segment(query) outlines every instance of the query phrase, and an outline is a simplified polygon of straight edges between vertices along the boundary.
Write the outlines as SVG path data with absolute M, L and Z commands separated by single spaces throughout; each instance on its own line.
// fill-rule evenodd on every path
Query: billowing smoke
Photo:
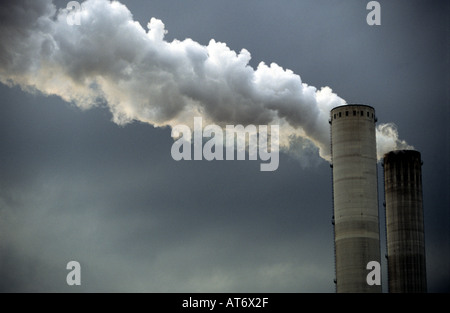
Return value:
M 377 153 L 379 161 L 386 153 L 395 150 L 409 150 L 414 149 L 414 147 L 406 143 L 406 141 L 399 139 L 396 125 L 392 123 L 382 124 L 378 125 L 376 129 L 377 147 Z
M 89 0 L 83 3 L 80 15 L 80 25 L 68 25 L 68 12 L 65 8 L 57 10 L 50 0 L 21 0 L 17 1 L 3 1 L 0 5 L 0 82 L 11 86 L 17 85 L 30 92 L 40 92 L 46 95 L 55 95 L 84 109 L 106 105 L 112 114 L 114 122 L 122 125 L 134 121 L 141 121 L 158 127 L 182 124 L 192 125 L 194 116 L 202 116 L 204 121 L 220 125 L 280 124 L 280 145 L 288 151 L 305 145 L 305 139 L 317 147 L 322 158 L 330 160 L 328 112 L 334 107 L 346 103 L 328 87 L 324 87 L 319 90 L 302 82 L 300 76 L 273 63 L 269 65 L 261 62 L 255 70 L 249 65 L 250 53 L 244 49 L 237 53 L 222 43 L 211 40 L 206 47 L 190 39 L 166 41 L 164 37 L 167 32 L 162 21 L 152 18 L 148 24 L 148 32 L 134 20 L 129 10 L 122 4 L 105 0 Z M 404 148 L 405 143 L 398 140 L 395 125 L 379 125 L 377 132 L 379 155 L 396 148 Z

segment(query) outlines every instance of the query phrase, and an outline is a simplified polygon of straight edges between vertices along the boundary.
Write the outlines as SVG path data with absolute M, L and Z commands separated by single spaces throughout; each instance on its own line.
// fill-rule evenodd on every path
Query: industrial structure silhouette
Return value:
M 368 272 L 367 267 L 368 262 L 376 261 L 381 265 L 380 246 L 380 231 L 378 197 L 377 149 L 376 144 L 375 125 L 377 121 L 374 108 L 366 105 L 352 104 L 333 108 L 330 113 L 333 193 L 333 213 L 332 222 L 334 230 L 336 285 L 336 292 L 382 292 L 381 284 L 368 284 L 367 279 Z M 388 270 L 388 284 L 389 292 L 427 292 L 422 193 L 421 162 L 420 152 L 411 150 L 401 150 L 387 153 L 384 157 L 384 183 Z

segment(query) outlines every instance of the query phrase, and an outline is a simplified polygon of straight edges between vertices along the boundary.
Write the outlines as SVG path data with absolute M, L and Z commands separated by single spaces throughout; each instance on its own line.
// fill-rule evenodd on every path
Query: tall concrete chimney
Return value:
M 376 119 L 374 108 L 366 105 L 345 105 L 332 109 L 330 121 L 331 127 L 332 171 L 333 179 L 333 196 L 334 214 L 333 218 L 335 246 L 336 292 L 381 292 L 381 285 L 369 285 L 366 279 L 370 271 L 365 268 L 370 261 L 376 261 L 381 265 L 380 254 L 377 171 L 377 162 L 375 128 Z
M 423 211 L 421 166 L 422 164 L 420 152 L 411 150 L 402 150 L 386 153 L 384 159 L 385 203 L 388 264 L 388 284 L 389 292 L 396 293 L 404 293 L 409 292 L 418 293 L 427 291 Z

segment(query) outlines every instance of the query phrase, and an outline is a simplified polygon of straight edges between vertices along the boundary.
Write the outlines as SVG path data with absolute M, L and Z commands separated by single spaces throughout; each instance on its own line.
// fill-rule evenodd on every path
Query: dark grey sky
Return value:
M 330 166 L 316 152 L 306 151 L 297 159 L 281 153 L 278 171 L 261 172 L 256 161 L 173 161 L 170 152 L 173 141 L 168 127 L 158 128 L 139 122 L 119 126 L 111 121 L 112 115 L 104 106 L 84 111 L 58 97 L 26 92 L 19 87 L 0 84 L 0 290 L 6 292 L 49 291 L 226 292 L 334 292 L 334 266 Z M 449 5 L 442 1 L 381 1 L 381 26 L 367 26 L 366 1 L 330 1 L 326 0 L 282 1 L 265 0 L 229 1 L 122 1 L 144 28 L 152 16 L 162 20 L 168 32 L 166 40 L 191 38 L 204 46 L 212 39 L 225 43 L 233 50 L 247 49 L 252 55 L 251 66 L 255 68 L 262 61 L 269 65 L 271 61 L 300 75 L 303 82 L 318 88 L 328 86 L 349 103 L 363 103 L 375 107 L 379 123 L 394 122 L 401 137 L 422 153 L 428 286 L 430 292 L 450 291 L 449 96 Z M 69 288 L 66 283 L 66 265 L 71 259 L 80 262 L 82 270 L 82 286 Z M 380 191 L 381 230 L 384 236 L 383 195 Z M 383 259 L 383 285 L 386 292 L 386 263 Z M 55 1 L 56 8 L 65 8 L 67 1 Z M 2 39 L 0 53 L 9 43 Z M 2 66 L 0 76 L 9 75 Z M 382 238 L 382 256 L 386 252 Z

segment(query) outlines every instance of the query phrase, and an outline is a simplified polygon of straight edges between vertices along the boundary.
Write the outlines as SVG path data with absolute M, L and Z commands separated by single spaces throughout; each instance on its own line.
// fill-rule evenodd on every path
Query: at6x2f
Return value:
M 268 303 L 268 298 L 228 298 L 226 305 L 226 308 L 230 307 L 237 308 L 247 308 L 251 307 L 258 308 L 264 308 Z

